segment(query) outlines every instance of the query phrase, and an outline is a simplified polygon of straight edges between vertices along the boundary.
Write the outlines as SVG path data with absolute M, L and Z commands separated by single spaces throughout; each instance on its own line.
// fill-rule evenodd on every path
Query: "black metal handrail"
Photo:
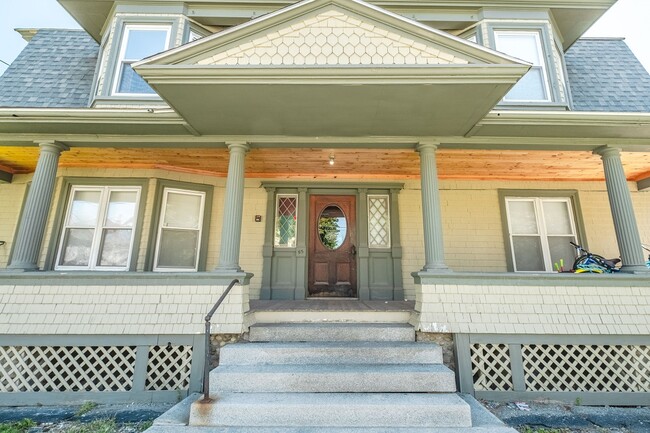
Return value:
M 205 359 L 204 368 L 203 385 L 204 401 L 210 401 L 209 392 L 209 381 L 210 359 L 210 343 L 211 319 L 217 310 L 231 290 L 236 284 L 241 284 L 240 280 L 234 279 L 228 286 L 205 317 Z

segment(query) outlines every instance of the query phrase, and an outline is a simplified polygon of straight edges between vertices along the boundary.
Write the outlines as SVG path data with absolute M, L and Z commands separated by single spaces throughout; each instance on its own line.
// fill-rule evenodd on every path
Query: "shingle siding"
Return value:
M 650 75 L 622 39 L 580 39 L 569 49 L 565 56 L 569 79 L 573 98 L 574 110 L 583 111 L 618 112 L 650 112 Z
M 0 107 L 58 107 L 62 108 L 85 107 L 89 106 L 89 100 L 99 48 L 97 43 L 85 32 L 81 30 L 40 29 L 30 42 L 0 78 Z

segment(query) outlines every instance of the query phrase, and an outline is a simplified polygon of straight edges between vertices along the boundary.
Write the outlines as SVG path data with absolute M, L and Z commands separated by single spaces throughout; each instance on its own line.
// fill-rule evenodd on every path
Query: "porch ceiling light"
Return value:
M 332 166 L 334 165 L 335 161 L 335 157 L 332 155 L 330 155 L 329 158 L 329 165 Z

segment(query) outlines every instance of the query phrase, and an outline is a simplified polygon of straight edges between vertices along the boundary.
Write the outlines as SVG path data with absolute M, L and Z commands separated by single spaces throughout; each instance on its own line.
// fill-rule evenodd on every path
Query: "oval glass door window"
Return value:
M 318 231 L 321 242 L 327 249 L 334 250 L 338 248 L 344 243 L 347 232 L 347 223 L 346 218 L 341 208 L 335 205 L 329 205 L 320 214 L 318 222 Z

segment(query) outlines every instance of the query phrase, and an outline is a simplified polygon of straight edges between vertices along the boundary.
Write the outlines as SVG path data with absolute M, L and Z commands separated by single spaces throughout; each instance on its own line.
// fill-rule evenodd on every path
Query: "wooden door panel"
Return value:
M 336 279 L 335 284 L 351 284 L 350 279 L 350 262 L 341 262 L 336 264 Z
M 356 261 L 356 196 L 345 196 L 312 195 L 310 199 L 308 277 L 308 295 L 314 297 L 357 297 Z M 326 230 L 319 232 L 319 222 Z

